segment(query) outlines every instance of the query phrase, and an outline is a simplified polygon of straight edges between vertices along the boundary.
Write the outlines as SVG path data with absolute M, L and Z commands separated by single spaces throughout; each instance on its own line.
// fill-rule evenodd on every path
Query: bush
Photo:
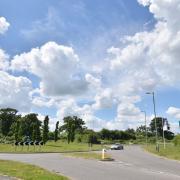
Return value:
M 94 133 L 90 134 L 88 136 L 88 143 L 91 144 L 100 144 L 100 140 L 99 142 L 97 135 Z
M 174 145 L 176 146 L 180 146 L 180 134 L 179 134 L 175 136 L 173 140 Z
M 10 144 L 14 143 L 14 139 L 15 140 L 13 136 L 11 137 L 7 136 L 5 137 L 1 137 L 0 139 L 0 143 L 9 144 Z

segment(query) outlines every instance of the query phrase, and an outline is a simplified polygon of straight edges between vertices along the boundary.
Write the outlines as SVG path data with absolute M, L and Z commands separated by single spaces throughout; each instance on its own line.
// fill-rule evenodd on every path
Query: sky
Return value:
M 180 26 L 179 22 L 180 16 L 180 0 L 102 0 L 33 0 L 29 1 L 17 0 L 0 0 L 0 108 L 5 108 L 7 107 L 16 108 L 20 113 L 25 114 L 33 112 L 39 114 L 39 119 L 43 120 L 45 115 L 49 115 L 51 131 L 57 121 L 63 122 L 63 117 L 70 115 L 76 115 L 80 117 L 85 121 L 87 126 L 96 130 L 103 128 L 124 130 L 128 128 L 136 128 L 144 123 L 145 117 L 142 111 L 146 111 L 148 124 L 154 116 L 152 94 L 148 95 L 145 92 L 154 92 L 157 116 L 168 118 L 173 132 L 180 132 L 178 125 L 180 118 L 180 81 L 179 77 L 180 67 Z

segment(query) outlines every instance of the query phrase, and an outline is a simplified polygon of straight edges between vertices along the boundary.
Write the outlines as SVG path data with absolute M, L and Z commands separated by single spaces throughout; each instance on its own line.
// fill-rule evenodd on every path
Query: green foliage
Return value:
M 49 132 L 49 118 L 47 115 L 44 120 L 43 125 L 41 123 L 38 119 L 37 114 L 33 113 L 28 114 L 23 117 L 21 115 L 17 115 L 18 110 L 10 108 L 0 109 L 0 142 L 9 143 L 13 141 L 27 141 L 31 140 L 35 141 L 35 140 L 39 141 L 42 139 L 45 144 L 50 138 L 56 142 L 60 136 L 61 140 L 68 141 L 68 143 L 76 141 L 77 142 L 82 143 L 97 144 L 101 141 L 109 143 L 120 142 L 126 143 L 130 142 L 135 143 L 142 143 L 146 141 L 145 137 L 146 135 L 145 126 L 141 126 L 136 129 L 136 131 L 133 129 L 128 129 L 124 131 L 120 130 L 113 130 L 103 129 L 99 132 L 95 132 L 92 130 L 88 129 L 84 126 L 85 122 L 81 119 L 76 116 L 70 116 L 64 117 L 64 123 L 59 129 L 59 122 L 56 123 L 56 127 L 54 132 Z M 150 124 L 151 125 L 147 129 L 148 142 L 155 142 L 155 119 L 153 119 Z M 161 139 L 163 134 L 162 121 L 162 117 L 157 117 L 157 126 L 159 139 Z M 168 140 L 172 140 L 175 134 L 170 131 L 164 131 L 165 138 Z M 173 143 L 178 144 L 176 138 Z
M 15 125 L 15 141 L 20 141 L 19 133 L 20 125 L 20 121 L 18 119 L 16 123 L 14 123 Z
M 54 134 L 54 141 L 56 142 L 58 139 L 59 125 L 59 121 L 57 121 L 56 124 L 56 126 Z
M 135 132 L 135 131 L 131 129 L 127 129 L 126 131 L 113 130 L 103 129 L 99 132 L 100 134 L 101 139 L 106 140 L 125 140 L 136 139 Z
M 176 146 L 180 146 L 180 134 L 179 134 L 175 136 L 173 140 L 174 145 Z
M 33 148 L 35 147 L 31 146 L 29 148 L 25 146 L 22 150 L 22 147 L 17 147 L 15 152 L 15 148 L 16 147 L 12 146 L 13 141 L 11 141 L 11 144 L 4 144 L 0 143 L 0 152 L 4 152 L 19 153 L 31 153 L 54 152 L 77 152 L 82 151 L 86 152 L 89 151 L 89 147 L 87 143 L 77 143 L 75 142 L 68 144 L 67 141 L 58 140 L 57 142 L 54 142 L 54 140 L 52 141 L 48 141 L 45 146 L 40 147 L 42 148 L 37 147 Z M 102 150 L 102 146 L 100 145 L 94 144 L 92 148 L 92 150 Z
M 44 145 L 48 140 L 49 126 L 48 127 L 49 123 L 49 118 L 47 115 L 44 120 L 43 131 L 43 139 Z
M 20 130 L 19 128 L 20 133 L 19 133 L 21 137 L 29 136 L 33 141 L 37 140 L 37 141 L 41 140 L 41 134 L 40 129 L 41 125 L 41 121 L 38 120 L 37 115 L 38 114 L 31 113 L 29 114 L 28 114 L 22 118 L 21 117 L 20 126 Z
M 156 122 L 158 135 L 162 136 L 163 129 L 162 122 L 162 117 L 156 117 Z M 151 121 L 150 126 L 151 133 L 152 131 L 155 135 L 156 130 L 155 125 L 155 118 L 154 117 Z
M 65 131 L 67 134 L 67 139 L 68 143 L 73 142 L 74 142 L 75 138 L 75 134 L 78 133 L 80 133 L 80 135 L 83 131 L 83 125 L 85 124 L 84 121 L 76 116 L 66 116 L 68 117 L 64 117 L 63 122 L 64 120 L 64 126 L 63 124 L 60 128 L 61 131 Z
M 163 119 L 162 117 L 156 117 L 157 130 L 158 136 L 163 137 L 163 121 L 162 123 Z M 169 140 L 172 140 L 174 137 L 174 133 L 172 133 L 169 129 L 168 131 L 164 131 L 165 138 Z M 151 120 L 150 127 L 151 132 L 155 135 L 155 118 Z M 169 128 L 170 130 L 170 126 L 168 123 Z
M 170 143 L 166 143 L 166 147 L 164 150 L 163 144 L 163 143 L 159 145 L 159 153 L 156 149 L 156 145 L 154 144 L 148 144 L 148 146 L 144 146 L 144 149 L 150 152 L 158 155 L 161 156 L 172 159 L 179 160 L 180 160 L 180 150 L 179 146 L 174 146 L 174 144 Z
M 50 140 L 54 140 L 55 133 L 50 131 L 49 133 L 48 131 L 48 139 Z
M 23 163 L 12 161 L 10 161 L 0 160 L 0 174 L 4 174 L 10 176 L 14 176 L 18 178 L 16 179 L 37 180 L 50 180 L 48 179 L 55 180 L 66 180 L 69 179 L 63 176 L 59 175 L 52 173 L 46 170 L 36 166 L 32 165 L 30 165 Z
M 88 144 L 92 146 L 92 144 L 100 144 L 100 140 L 99 142 L 97 134 L 93 132 L 93 133 L 88 134 Z
M 18 111 L 15 109 L 10 108 L 6 108 L 4 109 L 0 109 L 0 133 L 1 133 L 5 136 L 7 136 L 10 132 L 12 124 L 14 123 L 19 116 L 17 115 L 16 115 Z

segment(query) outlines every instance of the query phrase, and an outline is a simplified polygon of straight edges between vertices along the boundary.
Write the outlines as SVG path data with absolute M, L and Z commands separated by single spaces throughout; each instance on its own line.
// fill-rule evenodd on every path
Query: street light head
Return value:
M 146 94 L 153 94 L 150 92 L 146 92 Z

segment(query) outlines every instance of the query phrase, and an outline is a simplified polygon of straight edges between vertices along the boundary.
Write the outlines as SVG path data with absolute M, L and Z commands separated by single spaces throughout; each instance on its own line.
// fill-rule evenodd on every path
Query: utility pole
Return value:
M 151 94 L 153 97 L 153 102 L 154 112 L 155 122 L 155 126 L 156 140 L 156 150 L 159 151 L 158 141 L 158 137 L 157 124 L 156 114 L 156 110 L 155 99 L 154 92 L 148 92 L 145 94 Z
M 164 130 L 165 120 L 167 119 L 162 118 L 162 126 L 163 134 L 163 138 L 164 150 L 166 147 L 165 137 L 164 134 Z
M 146 147 L 147 145 L 147 126 L 146 115 L 146 111 L 140 111 L 144 113 L 145 119 L 145 130 L 146 142 Z

